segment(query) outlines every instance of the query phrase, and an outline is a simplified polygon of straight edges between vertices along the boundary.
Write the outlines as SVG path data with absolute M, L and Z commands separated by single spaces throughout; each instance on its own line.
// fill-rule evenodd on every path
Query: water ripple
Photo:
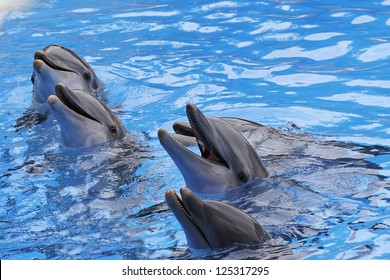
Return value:
M 339 81 L 341 80 L 336 76 L 328 75 L 313 74 L 309 73 L 298 73 L 300 74 L 283 75 L 272 77 L 267 79 L 267 80 L 277 84 L 277 85 L 291 87 L 306 87 L 311 86 L 317 84 L 327 83 Z
M 121 18 L 148 17 L 169 17 L 177 15 L 181 13 L 178 11 L 171 11 L 167 12 L 161 11 L 138 11 L 136 12 L 123 13 L 117 14 L 113 14 L 112 17 L 115 18 Z
M 311 41 L 320 41 L 327 40 L 334 37 L 339 36 L 345 35 L 345 33 L 335 32 L 321 32 L 319 33 L 311 34 L 304 37 L 304 40 Z
M 276 50 L 267 55 L 262 58 L 264 59 L 271 59 L 288 58 L 301 57 L 308 58 L 313 60 L 318 61 L 333 59 L 338 57 L 343 56 L 349 52 L 352 41 L 340 41 L 335 46 L 325 47 L 314 50 L 307 51 L 300 47 L 293 47 L 283 50 Z
M 386 59 L 390 57 L 390 43 L 384 43 L 382 44 L 376 45 L 371 47 L 364 50 L 362 54 L 360 54 L 357 58 L 361 61 L 365 62 L 369 62 Z
M 386 96 L 373 95 L 361 93 L 345 93 L 341 94 L 337 94 L 332 96 L 326 97 L 320 97 L 320 99 L 334 101 L 346 101 L 355 102 L 362 105 L 369 106 L 377 106 L 386 108 L 390 108 L 390 97 Z
M 261 33 L 273 31 L 273 32 L 278 31 L 286 30 L 290 28 L 291 28 L 292 24 L 291 22 L 273 21 L 267 21 L 267 22 L 260 24 L 258 28 L 255 30 L 250 32 L 249 34 L 254 35 L 260 34 Z
M 368 15 L 365 15 L 357 17 L 350 22 L 353 24 L 362 24 L 375 21 L 376 19 L 377 18 Z

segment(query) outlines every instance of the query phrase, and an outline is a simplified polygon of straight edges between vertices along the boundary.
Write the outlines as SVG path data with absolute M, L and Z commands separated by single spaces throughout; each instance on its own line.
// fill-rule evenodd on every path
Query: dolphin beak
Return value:
M 61 71 L 72 72 L 76 74 L 77 74 L 75 71 L 67 67 L 65 69 L 65 64 L 58 61 L 57 61 L 49 56 L 43 51 L 41 50 L 39 50 L 34 53 L 34 63 L 33 65 L 35 70 L 35 63 L 36 61 L 40 61 L 47 65 L 49 67 L 56 70 Z
M 86 118 L 90 119 L 99 123 L 101 123 L 100 121 L 95 118 L 90 114 L 82 108 L 87 106 L 79 106 L 83 104 L 77 96 L 63 84 L 59 83 L 55 85 L 55 91 L 57 96 L 62 102 L 63 104 L 76 113 Z M 89 97 L 87 94 L 85 97 Z
M 189 246 L 196 249 L 210 249 L 211 247 L 201 228 L 199 226 L 196 221 L 191 215 L 187 209 L 187 205 L 191 202 L 191 206 L 196 208 L 201 211 L 203 204 L 201 200 L 192 193 L 186 188 L 181 188 L 180 191 L 182 199 L 179 197 L 173 189 L 169 189 L 166 193 L 165 200 L 168 206 L 171 210 L 182 227 L 186 235 Z

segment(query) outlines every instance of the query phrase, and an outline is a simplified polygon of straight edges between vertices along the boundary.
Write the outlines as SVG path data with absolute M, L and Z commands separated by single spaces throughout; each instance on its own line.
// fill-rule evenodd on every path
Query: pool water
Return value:
M 0 7 L 0 137 L 0 231 L 0 259 L 334 259 L 390 259 L 390 254 L 390 111 L 390 37 L 390 1 L 196 1 L 116 1 L 34 0 L 14 1 L 2 0 Z M 213 251 L 189 251 L 182 228 L 164 203 L 165 190 L 185 185 L 182 176 L 157 139 L 157 131 L 161 126 L 171 132 L 173 121 L 185 120 L 185 105 L 194 102 L 207 116 L 228 116 L 245 118 L 278 129 L 283 137 L 292 140 L 277 147 L 288 147 L 304 136 L 314 140 L 294 154 L 273 151 L 273 143 L 256 147 L 272 175 L 269 180 L 230 191 L 216 198 L 234 205 L 256 218 L 269 232 L 274 240 L 266 246 L 256 247 L 239 246 Z M 128 132 L 127 139 L 118 143 L 108 143 L 85 149 L 67 149 L 61 145 L 56 121 L 47 121 L 32 127 L 15 128 L 16 122 L 30 107 L 32 87 L 31 80 L 33 53 L 49 44 L 60 44 L 73 50 L 90 64 L 104 83 L 108 96 L 108 104 L 122 121 Z M 326 140 L 326 150 L 320 145 Z

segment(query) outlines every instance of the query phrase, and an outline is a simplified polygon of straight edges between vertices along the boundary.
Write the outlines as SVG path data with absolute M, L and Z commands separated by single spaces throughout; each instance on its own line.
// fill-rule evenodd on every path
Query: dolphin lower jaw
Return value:
M 111 140 L 100 124 L 89 120 L 88 119 L 84 120 L 78 119 L 72 119 L 68 117 L 62 119 L 56 113 L 55 115 L 60 127 L 60 131 L 63 145 L 70 148 L 75 148 L 88 147 Z
M 227 188 L 231 187 L 230 182 L 231 176 L 228 167 L 222 164 L 202 157 L 189 150 L 176 139 L 170 135 L 167 131 L 160 129 L 158 135 L 161 144 L 173 160 L 183 176 L 188 188 L 197 193 L 201 193 L 216 194 L 224 192 Z
M 54 93 L 54 89 L 55 83 L 52 78 L 51 79 L 52 74 L 50 70 L 44 62 L 40 60 L 36 60 L 33 64 L 33 72 L 32 77 L 34 77 L 33 82 L 33 100 L 37 103 L 46 103 L 49 96 Z
M 33 102 L 37 103 L 38 104 L 43 104 L 47 103 L 47 99 L 51 94 L 55 94 L 53 93 L 55 92 L 50 89 L 54 89 L 54 84 L 53 87 L 48 86 L 50 85 L 45 84 L 41 85 L 39 80 L 37 78 L 36 81 L 33 86 L 33 92 L 32 96 Z
M 210 172 L 211 168 L 207 168 L 207 166 L 198 166 L 198 168 L 193 171 L 185 166 L 185 165 L 178 164 L 180 170 L 182 174 L 187 187 L 196 193 L 209 194 L 219 194 L 223 193 L 228 189 L 232 187 L 227 179 L 227 176 L 222 175 L 222 177 L 218 177 L 221 172 Z M 201 169 L 205 169 L 207 171 L 202 171 Z M 190 165 L 194 166 L 194 163 L 190 164 Z M 226 171 L 222 173 L 227 173 Z

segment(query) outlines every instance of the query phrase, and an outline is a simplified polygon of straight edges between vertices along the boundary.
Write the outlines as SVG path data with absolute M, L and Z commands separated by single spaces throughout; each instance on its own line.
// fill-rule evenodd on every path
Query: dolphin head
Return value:
M 86 94 L 79 90 L 70 90 L 62 84 L 56 84 L 55 89 L 56 95 L 50 95 L 47 101 L 51 108 L 60 126 L 63 144 L 68 147 L 87 147 L 102 142 L 122 139 L 126 133 L 122 124 L 107 106 L 94 96 Z
M 236 244 L 244 244 L 249 245 L 262 244 L 271 239 L 269 235 L 257 221 L 242 211 L 230 205 L 220 202 L 208 200 L 202 200 L 187 188 L 180 188 L 181 199 L 173 189 L 167 190 L 165 198 L 167 204 L 172 211 L 184 230 L 188 244 L 191 248 L 198 249 L 213 249 L 224 248 Z
M 54 88 L 57 83 L 62 83 L 71 89 L 78 89 L 91 94 L 100 87 L 100 82 L 91 67 L 82 59 L 72 51 L 64 47 L 56 45 L 50 45 L 34 53 L 33 71 L 31 79 L 33 84 L 33 98 L 36 103 L 45 103 L 49 95 L 53 94 Z
M 181 142 L 181 137 L 169 135 L 167 131 L 160 129 L 158 135 L 160 142 L 173 160 L 181 172 L 184 178 L 188 188 L 198 193 L 219 193 L 223 192 L 227 189 L 237 187 L 258 178 L 264 178 L 268 177 L 268 173 L 256 152 L 247 140 L 227 122 L 221 118 L 205 117 L 196 106 L 192 104 L 188 104 L 186 110 L 187 116 L 189 120 L 189 124 L 183 123 L 175 123 L 173 127 L 176 133 L 180 136 L 189 136 L 196 140 L 200 150 L 201 156 L 200 156 L 186 148 Z

